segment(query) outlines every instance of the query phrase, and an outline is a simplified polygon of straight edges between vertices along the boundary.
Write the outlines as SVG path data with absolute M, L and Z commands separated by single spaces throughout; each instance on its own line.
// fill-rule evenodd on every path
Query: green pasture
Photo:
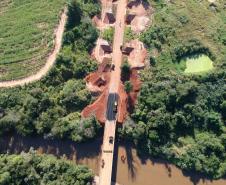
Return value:
M 52 50 L 54 37 L 54 30 L 58 23 L 61 11 L 64 7 L 66 0 L 1 0 L 0 5 L 0 80 L 8 80 L 21 78 L 29 75 L 34 73 L 44 65 L 46 58 L 51 50 Z

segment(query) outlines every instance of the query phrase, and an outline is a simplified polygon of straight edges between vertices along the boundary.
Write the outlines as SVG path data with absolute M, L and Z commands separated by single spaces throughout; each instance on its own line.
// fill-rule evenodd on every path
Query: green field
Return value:
M 185 58 L 182 62 L 186 62 L 186 66 L 185 73 L 194 73 L 205 72 L 210 70 L 213 69 L 213 63 L 209 57 L 205 55 L 198 55 L 194 56 Z
M 66 0 L 6 0 L 1 0 L 0 5 L 0 74 L 0 80 L 8 80 L 21 78 L 29 75 L 34 73 L 44 65 L 46 57 L 51 50 L 53 46 L 54 30 L 59 20 L 60 12 L 64 7 Z

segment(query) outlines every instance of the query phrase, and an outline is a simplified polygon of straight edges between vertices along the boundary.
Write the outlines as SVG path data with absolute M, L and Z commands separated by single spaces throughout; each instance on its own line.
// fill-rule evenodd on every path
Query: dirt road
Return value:
M 47 59 L 47 61 L 43 67 L 37 73 L 27 77 L 21 79 L 8 81 L 0 82 L 0 88 L 6 87 L 10 87 L 21 86 L 35 81 L 39 80 L 48 73 L 48 72 L 54 64 L 58 54 L 61 48 L 62 44 L 62 40 L 65 26 L 67 19 L 67 11 L 66 7 L 63 13 L 62 13 L 60 21 L 58 26 L 55 32 L 55 45 L 54 49 Z
M 117 10 L 116 17 L 115 30 L 113 46 L 113 56 L 112 60 L 115 66 L 115 68 L 111 73 L 111 78 L 109 86 L 109 98 L 113 95 L 117 95 L 118 93 L 121 75 L 122 53 L 120 49 L 120 48 L 123 43 L 124 32 L 125 26 L 125 20 L 126 12 L 127 0 L 118 0 Z M 108 105 L 107 110 L 108 108 L 107 114 L 110 116 L 107 116 L 107 121 L 105 122 L 105 126 L 103 142 L 102 151 L 102 160 L 100 168 L 100 181 L 99 185 L 111 185 L 112 170 L 114 147 L 115 135 L 117 118 L 110 115 L 114 115 L 114 108 L 111 106 L 114 106 L 114 102 L 109 102 Z M 114 138 L 112 142 L 110 142 L 110 138 Z M 115 101 L 115 98 L 112 98 L 113 99 L 108 101 Z

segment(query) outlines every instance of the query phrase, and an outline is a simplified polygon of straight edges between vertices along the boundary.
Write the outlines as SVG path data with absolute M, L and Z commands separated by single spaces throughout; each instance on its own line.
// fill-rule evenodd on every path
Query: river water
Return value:
M 212 181 L 198 175 L 194 174 L 185 174 L 179 169 L 175 166 L 170 164 L 163 160 L 149 159 L 142 158 L 138 157 L 136 151 L 131 144 L 125 143 L 116 144 L 115 158 L 117 162 L 113 166 L 113 180 L 121 184 L 126 185 L 226 185 L 226 179 L 216 180 Z M 54 140 L 45 140 L 39 137 L 23 137 L 16 135 L 12 136 L 5 136 L 0 138 L 0 152 L 3 153 L 9 152 L 10 153 L 19 153 L 22 151 L 28 151 L 32 147 L 40 153 L 44 153 L 53 154 L 58 157 L 62 157 L 63 156 L 73 161 L 78 164 L 82 164 L 86 165 L 93 170 L 96 175 L 98 175 L 100 157 L 100 153 L 102 138 L 96 139 L 96 140 L 81 144 L 76 144 L 70 141 Z M 121 156 L 125 156 L 125 161 L 121 161 Z

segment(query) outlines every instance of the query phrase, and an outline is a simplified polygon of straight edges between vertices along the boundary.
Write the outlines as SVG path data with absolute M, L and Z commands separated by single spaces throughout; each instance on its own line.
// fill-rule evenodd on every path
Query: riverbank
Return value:
M 225 185 L 226 179 L 216 180 L 209 180 L 206 178 L 199 175 L 193 173 L 187 174 L 184 173 L 179 169 L 175 166 L 170 164 L 163 160 L 149 159 L 144 157 L 139 157 L 133 145 L 129 143 L 117 142 L 115 152 L 117 164 L 114 164 L 113 169 L 114 172 L 113 177 L 113 181 L 117 180 L 116 181 L 121 184 L 126 185 L 164 185 L 168 184 L 173 185 Z M 24 137 L 16 135 L 12 136 L 6 135 L 0 138 L 0 153 L 19 153 L 23 151 L 27 152 L 31 147 L 36 150 L 40 153 L 52 154 L 58 157 L 65 157 L 73 161 L 78 164 L 86 165 L 93 170 L 96 175 L 98 175 L 100 160 L 102 137 L 88 143 L 77 144 L 73 142 L 66 140 L 46 140 L 40 137 Z M 121 161 L 121 156 L 125 156 L 125 162 Z

